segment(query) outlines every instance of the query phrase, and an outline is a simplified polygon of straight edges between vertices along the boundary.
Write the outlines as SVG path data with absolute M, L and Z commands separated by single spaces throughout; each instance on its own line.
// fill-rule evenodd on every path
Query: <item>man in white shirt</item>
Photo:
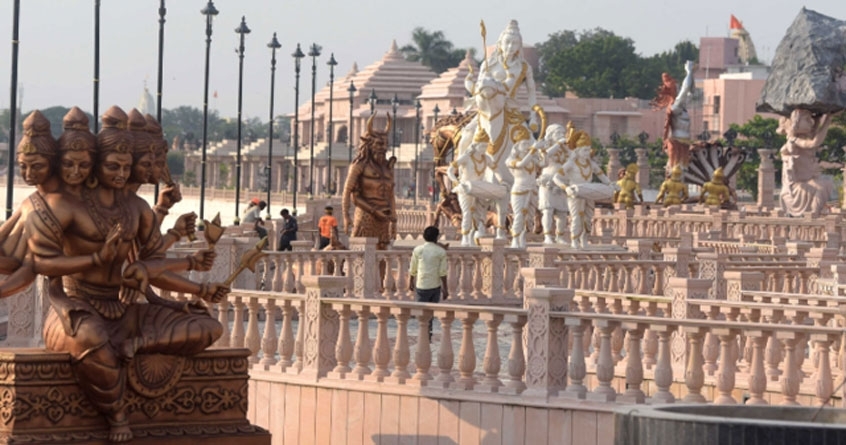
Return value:
M 409 288 L 415 290 L 417 302 L 436 303 L 440 301 L 442 294 L 445 301 L 449 296 L 447 285 L 447 256 L 444 247 L 437 243 L 439 235 L 439 229 L 433 225 L 424 229 L 423 237 L 426 242 L 413 250 L 409 272 Z M 429 330 L 430 339 L 432 331 L 432 325 L 430 319 Z

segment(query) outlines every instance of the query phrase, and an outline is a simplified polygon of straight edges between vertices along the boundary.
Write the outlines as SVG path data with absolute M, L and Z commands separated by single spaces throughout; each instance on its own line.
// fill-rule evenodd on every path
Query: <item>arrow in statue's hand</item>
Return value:
M 264 237 L 251 249 L 242 256 L 239 266 L 223 283 L 229 287 L 236 278 L 243 270 L 248 269 L 252 272 L 255 272 L 255 264 L 267 254 L 262 250 L 268 245 L 268 238 Z
M 220 214 L 218 212 L 211 222 L 203 220 L 205 228 L 203 233 L 208 245 L 208 249 L 213 249 L 218 241 L 222 236 L 225 230 L 225 228 L 221 226 Z

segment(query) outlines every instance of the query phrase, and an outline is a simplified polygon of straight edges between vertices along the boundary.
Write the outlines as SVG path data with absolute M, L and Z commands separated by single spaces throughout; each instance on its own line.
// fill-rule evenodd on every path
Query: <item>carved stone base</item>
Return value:
M 246 418 L 248 402 L 248 349 L 212 349 L 185 359 L 181 366 L 181 378 L 173 385 L 161 388 L 157 397 L 148 398 L 133 389 L 134 384 L 127 384 L 125 398 L 126 410 L 135 439 L 132 444 L 162 443 L 175 444 L 270 444 L 270 434 L 261 428 L 251 425 Z M 25 443 L 52 444 L 107 444 L 108 427 L 104 419 L 92 406 L 76 384 L 68 355 L 37 349 L 16 349 L 0 349 L 0 444 Z M 152 359 L 144 367 L 155 367 L 156 360 Z M 174 369 L 164 367 L 169 373 Z

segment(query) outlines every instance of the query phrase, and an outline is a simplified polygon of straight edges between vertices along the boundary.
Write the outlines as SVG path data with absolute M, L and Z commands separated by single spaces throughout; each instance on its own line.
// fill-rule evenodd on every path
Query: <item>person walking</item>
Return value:
M 291 251 L 292 249 L 291 242 L 296 240 L 298 228 L 296 219 L 286 207 L 279 212 L 284 221 L 283 229 L 281 230 L 278 245 L 278 251 Z
M 318 223 L 319 235 L 319 249 L 322 250 L 331 244 L 332 244 L 332 239 L 338 240 L 338 224 L 337 220 L 333 215 L 333 206 L 326 206 L 324 215 L 320 218 Z
M 439 229 L 434 226 L 424 228 L 423 235 L 425 243 L 413 249 L 409 272 L 409 288 L 415 291 L 417 302 L 436 303 L 440 301 L 442 296 L 445 301 L 449 296 L 447 284 L 447 257 L 445 247 L 437 242 L 439 235 Z M 431 340 L 432 328 L 432 320 L 429 324 L 429 335 Z

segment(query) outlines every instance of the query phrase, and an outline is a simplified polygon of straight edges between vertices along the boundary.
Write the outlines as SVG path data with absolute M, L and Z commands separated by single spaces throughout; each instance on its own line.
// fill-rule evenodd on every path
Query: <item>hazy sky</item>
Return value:
M 441 31 L 458 47 L 481 47 L 478 20 L 485 19 L 490 45 L 510 19 L 518 19 L 526 45 L 545 41 L 548 35 L 560 30 L 582 30 L 601 27 L 634 40 L 638 53 L 649 55 L 672 48 L 679 41 L 688 39 L 697 44 L 702 36 L 727 36 L 730 13 L 738 17 L 750 32 L 761 59 L 769 61 L 785 31 L 801 9 L 802 3 L 777 0 L 730 0 L 683 1 L 647 0 L 534 1 L 400 0 L 217 0 L 215 4 L 220 13 L 215 20 L 211 59 L 210 92 L 218 91 L 218 99 L 210 99 L 210 106 L 225 116 L 237 115 L 238 35 L 234 32 L 243 14 L 253 32 L 246 36 L 244 95 L 244 115 L 267 119 L 269 110 L 270 52 L 266 45 L 275 31 L 283 47 L 277 53 L 276 114 L 293 111 L 294 67 L 290 55 L 299 41 L 305 53 L 313 41 L 323 46 L 324 54 L 318 58 L 317 88 L 329 81 L 328 54 L 333 51 L 337 61 L 336 80 L 348 72 L 354 61 L 362 68 L 380 59 L 395 38 L 400 46 L 409 42 L 414 26 Z M 94 0 L 21 0 L 19 82 L 24 87 L 23 110 L 57 105 L 78 105 L 90 112 L 92 103 Z M 126 108 L 137 106 L 145 80 L 154 94 L 156 86 L 159 0 L 101 0 L 101 65 L 100 112 L 113 103 Z M 200 13 L 206 0 L 169 0 L 166 14 L 163 106 L 168 109 L 181 105 L 202 106 L 205 35 L 205 18 Z M 9 107 L 12 21 L 12 0 L 1 0 L 0 5 L 0 103 L 0 109 Z M 835 18 L 846 19 L 846 3 L 842 0 L 813 0 L 804 6 Z M 311 59 L 305 58 L 300 86 L 300 102 L 309 100 L 311 89 Z

